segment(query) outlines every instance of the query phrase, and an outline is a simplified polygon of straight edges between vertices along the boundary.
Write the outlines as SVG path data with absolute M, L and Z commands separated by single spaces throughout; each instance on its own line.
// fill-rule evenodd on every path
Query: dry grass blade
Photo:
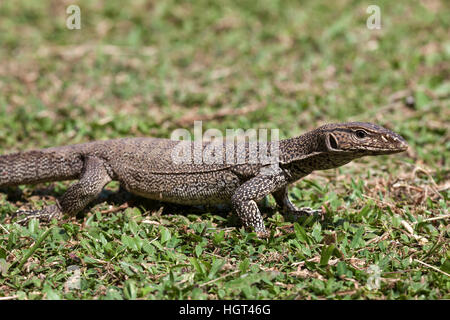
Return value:
M 417 259 L 415 259 L 413 260 L 427 267 L 432 269 L 445 275 L 448 277 L 450 277 L 450 274 L 447 273 L 443 271 L 438 268 L 426 263 L 419 260 Z
M 427 222 L 440 220 L 450 218 L 450 214 L 445 214 L 447 215 L 436 216 L 438 217 L 428 218 L 421 221 L 422 222 Z M 413 222 L 413 224 L 416 224 L 420 222 L 418 222 Z
M 240 270 L 236 270 L 222 276 L 207 282 L 200 284 L 199 287 L 203 287 L 215 282 L 216 282 L 225 278 L 232 275 L 236 274 L 240 272 Z
M 0 223 L 0 228 L 4 230 L 6 233 L 7 234 L 9 234 L 9 231 L 1 224 Z
M 414 232 L 414 230 L 412 226 L 404 220 L 402 220 L 401 223 L 403 226 L 411 236 L 415 239 L 420 243 L 423 244 L 425 244 L 429 242 L 427 238 L 417 235 Z
M 16 295 L 12 295 L 14 296 L 10 296 L 0 297 L 0 301 L 7 300 L 13 300 L 18 298 L 18 296 Z
M 430 180 L 433 186 L 429 188 L 440 198 L 443 198 L 443 196 L 438 192 L 439 186 L 437 185 L 429 171 L 421 167 L 416 166 L 413 171 L 412 174 L 413 177 L 417 175 L 415 174 L 420 171 L 426 174 Z

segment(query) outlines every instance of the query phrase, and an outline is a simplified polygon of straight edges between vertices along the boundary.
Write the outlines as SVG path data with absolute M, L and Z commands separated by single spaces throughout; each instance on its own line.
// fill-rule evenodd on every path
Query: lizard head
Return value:
M 371 123 L 354 122 L 335 124 L 326 125 L 319 128 L 323 131 L 327 150 L 334 153 L 342 153 L 359 155 L 361 156 L 370 155 L 391 154 L 406 151 L 408 147 L 407 143 L 400 135 L 385 128 Z

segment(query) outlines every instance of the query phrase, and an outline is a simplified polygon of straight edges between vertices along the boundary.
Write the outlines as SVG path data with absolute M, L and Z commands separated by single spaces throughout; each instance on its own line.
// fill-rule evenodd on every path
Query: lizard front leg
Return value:
M 301 216 L 319 215 L 322 214 L 322 210 L 315 210 L 311 208 L 307 207 L 298 208 L 293 204 L 289 198 L 288 193 L 288 188 L 289 187 L 285 186 L 280 189 L 272 193 L 273 196 L 277 204 L 281 209 L 285 215 L 290 215 L 296 220 Z
M 260 238 L 267 238 L 269 235 L 265 228 L 263 219 L 256 202 L 258 201 L 280 187 L 281 186 L 286 183 L 284 177 L 280 174 L 276 174 L 274 175 L 259 175 L 247 181 L 237 188 L 231 199 L 233 207 L 240 219 L 241 219 L 245 228 L 253 228 L 254 230 Z
M 56 204 L 48 206 L 40 210 L 36 210 L 24 211 L 20 210 L 15 214 L 24 215 L 25 217 L 17 222 L 23 224 L 27 223 L 30 219 L 35 218 L 39 219 L 41 221 L 51 221 L 52 218 L 60 219 L 63 214 L 75 215 L 75 214 L 83 209 L 86 205 L 97 197 L 107 183 L 111 181 L 111 179 L 105 167 L 103 160 L 95 157 L 86 157 L 82 174 L 78 182 L 70 186 L 66 192 L 58 199 Z

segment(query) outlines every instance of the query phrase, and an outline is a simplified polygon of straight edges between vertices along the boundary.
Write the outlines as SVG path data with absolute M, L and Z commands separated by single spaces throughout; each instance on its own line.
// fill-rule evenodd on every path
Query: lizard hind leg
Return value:
M 86 157 L 82 173 L 80 177 L 79 181 L 70 186 L 67 190 L 57 201 L 56 205 L 47 206 L 40 210 L 24 211 L 19 211 L 16 213 L 25 216 L 24 218 L 18 221 L 18 223 L 23 224 L 27 223 L 30 219 L 36 218 L 43 222 L 47 222 L 54 218 L 60 219 L 64 213 L 73 216 L 84 208 L 99 195 L 105 185 L 112 180 L 106 168 L 103 160 L 95 157 Z
M 273 196 L 277 204 L 282 210 L 284 215 L 296 221 L 302 216 L 320 216 L 323 214 L 322 210 L 317 210 L 307 207 L 303 207 L 299 208 L 294 205 L 291 201 L 288 196 L 288 187 L 284 187 L 272 193 Z

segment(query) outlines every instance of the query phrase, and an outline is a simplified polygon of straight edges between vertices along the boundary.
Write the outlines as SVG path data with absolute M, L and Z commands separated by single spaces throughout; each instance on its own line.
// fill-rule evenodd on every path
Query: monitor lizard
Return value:
M 64 214 L 75 215 L 97 197 L 105 185 L 115 179 L 129 192 L 152 199 L 186 205 L 200 205 L 230 203 L 245 227 L 252 229 L 261 237 L 268 236 L 257 202 L 271 193 L 284 213 L 296 216 L 313 214 L 318 212 L 309 208 L 297 208 L 288 198 L 288 186 L 314 171 L 339 167 L 355 159 L 365 156 L 397 153 L 407 150 L 408 145 L 400 135 L 375 124 L 359 122 L 349 122 L 324 125 L 297 137 L 276 141 L 277 158 L 273 161 L 249 161 L 256 149 L 252 149 L 252 142 L 246 141 L 242 149 L 237 148 L 237 140 L 220 144 L 211 154 L 215 156 L 219 152 L 235 151 L 235 161 L 198 161 L 198 153 L 188 154 L 195 149 L 195 142 L 153 138 L 124 138 L 14 153 L 0 156 L 0 187 L 56 181 L 78 179 L 55 203 L 40 210 L 17 211 L 25 217 L 17 222 L 24 223 L 33 218 L 48 222 L 53 218 L 60 219 Z M 185 161 L 174 161 L 174 151 L 181 142 L 187 149 L 178 149 L 186 153 Z M 201 142 L 201 151 L 211 146 L 211 142 Z M 265 142 L 269 149 L 275 146 L 273 141 Z

